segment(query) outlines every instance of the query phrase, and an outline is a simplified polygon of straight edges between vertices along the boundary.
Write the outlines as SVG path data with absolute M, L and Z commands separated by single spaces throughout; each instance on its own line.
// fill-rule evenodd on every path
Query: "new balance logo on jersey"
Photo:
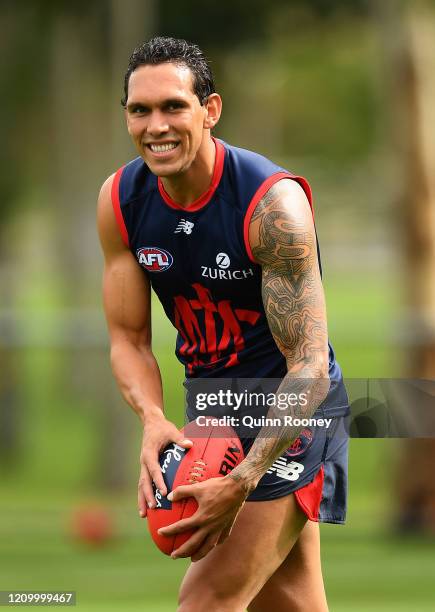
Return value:
M 286 480 L 292 481 L 296 481 L 304 470 L 304 465 L 295 461 L 288 462 L 284 457 L 279 457 L 273 464 L 269 470 L 267 470 L 267 473 L 271 473 L 276 472 L 277 476 Z
M 174 233 L 178 233 L 183 232 L 188 235 L 190 235 L 194 226 L 194 223 L 186 220 L 185 219 L 181 219 L 176 228 L 174 232 Z

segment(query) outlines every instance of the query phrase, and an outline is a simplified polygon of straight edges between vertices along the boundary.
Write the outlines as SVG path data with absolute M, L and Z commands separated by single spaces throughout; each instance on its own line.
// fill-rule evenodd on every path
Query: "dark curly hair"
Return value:
M 126 106 L 128 95 L 128 87 L 130 75 L 141 65 L 157 65 L 163 63 L 175 63 L 187 66 L 191 70 L 193 77 L 193 90 L 198 98 L 201 105 L 203 105 L 209 95 L 215 92 L 215 88 L 213 76 L 208 62 L 200 48 L 196 45 L 188 42 L 182 39 L 177 39 L 170 37 L 155 37 L 150 40 L 142 44 L 135 48 L 130 58 L 128 67 L 124 79 L 124 96 L 121 101 L 122 107 Z

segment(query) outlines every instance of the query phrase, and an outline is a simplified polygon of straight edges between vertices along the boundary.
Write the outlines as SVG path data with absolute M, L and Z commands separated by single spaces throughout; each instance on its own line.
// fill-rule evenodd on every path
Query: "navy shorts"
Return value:
M 255 502 L 276 499 L 294 493 L 298 504 L 310 520 L 331 523 L 344 524 L 346 516 L 347 495 L 348 451 L 348 421 L 350 412 L 347 394 L 341 378 L 332 380 L 328 396 L 319 407 L 293 444 L 274 463 L 261 479 L 256 488 L 246 500 Z M 207 380 L 207 387 L 204 380 L 189 379 L 185 384 L 187 392 L 186 399 L 186 422 L 193 421 L 198 415 L 196 400 L 198 392 L 240 389 L 247 389 L 251 392 L 262 391 L 275 391 L 280 383 L 280 379 L 242 379 L 230 380 L 217 379 Z M 238 424 L 231 424 L 242 444 L 246 456 L 261 428 L 261 421 L 252 428 L 244 422 L 245 417 L 262 419 L 268 415 L 268 408 L 263 405 L 253 406 L 243 403 L 238 410 L 229 411 L 227 406 L 216 406 L 203 413 L 209 416 L 226 417 L 237 415 Z
M 304 428 L 299 437 L 283 455 L 279 457 L 261 479 L 257 487 L 246 501 L 264 501 L 278 498 L 294 493 L 300 507 L 310 520 L 329 523 L 343 524 L 346 518 L 348 458 L 348 437 L 347 416 L 331 416 L 332 421 L 329 427 L 311 426 Z M 254 440 L 245 438 L 242 442 L 246 455 Z

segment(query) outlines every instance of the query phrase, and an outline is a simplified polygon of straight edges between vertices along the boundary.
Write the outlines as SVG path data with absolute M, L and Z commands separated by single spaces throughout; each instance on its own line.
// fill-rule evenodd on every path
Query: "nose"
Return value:
M 169 130 L 169 126 L 165 114 L 158 110 L 153 110 L 150 114 L 148 118 L 147 127 L 147 133 L 154 137 L 159 136 L 165 133 Z

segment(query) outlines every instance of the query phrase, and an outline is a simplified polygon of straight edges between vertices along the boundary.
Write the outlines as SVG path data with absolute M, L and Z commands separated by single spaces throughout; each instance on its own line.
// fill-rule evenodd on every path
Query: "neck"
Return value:
M 209 187 L 211 183 L 215 166 L 216 150 L 215 143 L 209 135 L 201 144 L 194 161 L 187 171 L 175 176 L 165 177 L 160 177 L 167 194 L 176 202 L 180 205 L 187 207 L 200 197 Z

